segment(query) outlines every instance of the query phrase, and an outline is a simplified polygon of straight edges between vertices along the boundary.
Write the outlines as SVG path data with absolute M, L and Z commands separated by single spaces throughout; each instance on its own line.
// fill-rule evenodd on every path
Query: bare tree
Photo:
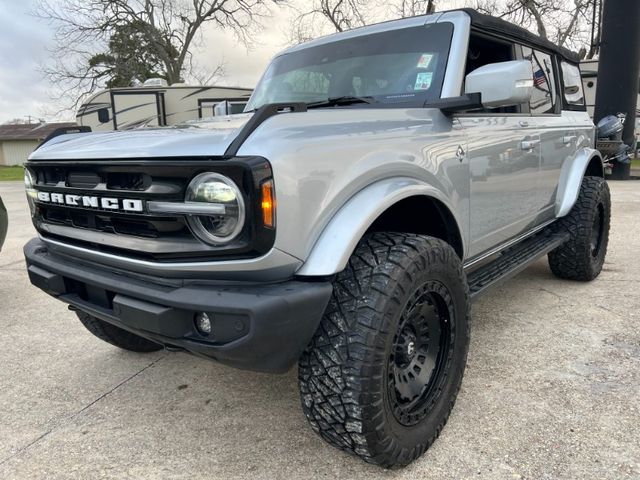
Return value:
M 312 0 L 309 7 L 303 10 L 296 9 L 297 15 L 292 24 L 290 39 L 290 43 L 300 43 L 331 32 L 340 32 L 365 25 L 370 23 L 367 15 L 371 2 L 366 0 Z
M 595 0 L 509 0 L 505 1 L 475 0 L 475 8 L 485 13 L 503 18 L 521 26 L 532 30 L 539 35 L 561 46 L 565 46 L 577 50 L 582 50 L 588 44 L 592 26 L 591 14 Z
M 436 4 L 435 0 L 400 0 L 397 5 L 393 5 L 394 12 L 397 16 L 402 18 L 433 13 L 436 9 Z
M 106 48 L 111 37 L 117 29 L 124 27 L 135 28 L 137 34 L 144 39 L 146 51 L 158 60 L 162 75 L 170 84 L 182 81 L 192 70 L 199 77 L 211 77 L 222 73 L 222 64 L 210 69 L 208 74 L 202 73 L 203 67 L 193 68 L 192 50 L 201 40 L 202 25 L 212 24 L 221 29 L 233 32 L 241 43 L 247 46 L 251 45 L 254 35 L 260 30 L 264 18 L 269 15 L 269 4 L 284 2 L 284 0 L 67 0 L 63 2 L 52 0 L 39 0 L 33 13 L 53 25 L 55 45 L 52 54 L 53 61 L 42 68 L 45 76 L 57 86 L 61 98 L 73 97 L 70 108 L 76 108 L 83 96 L 101 87 L 104 82 L 104 76 L 89 60 Z
M 603 0 L 466 0 L 455 5 L 464 4 L 485 13 L 502 18 L 528 29 L 557 44 L 580 52 L 581 56 L 587 55 L 590 59 L 597 51 L 598 34 L 593 34 L 598 5 Z M 290 39 L 293 44 L 308 40 L 323 34 L 342 31 L 389 18 L 407 17 L 432 13 L 438 8 L 450 8 L 454 3 L 450 0 L 354 0 L 312 0 L 307 10 L 297 11 L 298 15 L 292 24 Z M 589 37 L 594 37 L 594 43 Z M 586 50 L 591 43 L 591 48 Z
M 9 120 L 2 123 L 2 125 L 37 125 L 45 122 L 44 119 L 30 115 L 25 116 L 20 118 L 14 118 Z
M 591 8 L 592 8 L 590 43 L 586 58 L 590 59 L 599 54 L 602 30 L 602 14 L 603 0 L 593 0 Z

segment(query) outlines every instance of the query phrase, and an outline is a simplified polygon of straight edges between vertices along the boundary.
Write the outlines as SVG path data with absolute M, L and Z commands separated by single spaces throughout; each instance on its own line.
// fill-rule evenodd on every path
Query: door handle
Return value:
M 569 135 L 563 137 L 563 142 L 566 146 L 567 145 L 571 144 L 577 140 L 577 136 L 575 135 Z
M 523 140 L 521 143 L 521 149 L 527 151 L 532 150 L 541 143 L 539 139 L 532 139 L 530 140 Z

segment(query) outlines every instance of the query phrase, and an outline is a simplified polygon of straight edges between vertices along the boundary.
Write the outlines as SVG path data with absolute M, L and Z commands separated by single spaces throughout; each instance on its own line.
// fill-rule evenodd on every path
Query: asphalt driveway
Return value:
M 121 351 L 91 336 L 67 308 L 29 284 L 20 249 L 34 235 L 21 183 L 0 181 L 0 193 L 10 214 L 9 234 L 0 258 L 0 479 L 54 478 L 222 478 L 279 478 L 550 479 L 640 479 L 640 182 L 612 182 L 613 222 L 609 254 L 601 277 L 589 284 L 555 280 L 543 259 L 511 281 L 487 294 L 474 305 L 468 368 L 454 412 L 438 441 L 421 459 L 402 471 L 384 471 L 329 447 L 309 429 L 300 409 L 295 370 L 281 377 L 238 371 L 184 354 L 164 352 L 142 355 Z

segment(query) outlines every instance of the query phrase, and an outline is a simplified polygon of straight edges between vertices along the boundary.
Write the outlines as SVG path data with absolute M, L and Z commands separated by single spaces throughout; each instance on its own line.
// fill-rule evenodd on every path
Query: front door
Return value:
M 458 117 L 468 137 L 468 148 L 467 157 L 469 162 L 470 182 L 470 224 L 469 259 L 477 256 L 515 237 L 525 231 L 535 218 L 540 207 L 536 198 L 541 151 L 540 144 L 540 131 L 535 121 L 531 116 L 523 114 L 469 114 Z

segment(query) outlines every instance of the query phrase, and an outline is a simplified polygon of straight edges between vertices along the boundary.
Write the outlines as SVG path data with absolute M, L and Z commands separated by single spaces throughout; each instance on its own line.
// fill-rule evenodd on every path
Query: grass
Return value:
M 640 169 L 640 158 L 634 158 L 636 159 L 632 159 L 631 167 L 634 168 Z
M 0 181 L 18 181 L 23 180 L 24 174 L 24 170 L 22 166 L 0 166 Z

